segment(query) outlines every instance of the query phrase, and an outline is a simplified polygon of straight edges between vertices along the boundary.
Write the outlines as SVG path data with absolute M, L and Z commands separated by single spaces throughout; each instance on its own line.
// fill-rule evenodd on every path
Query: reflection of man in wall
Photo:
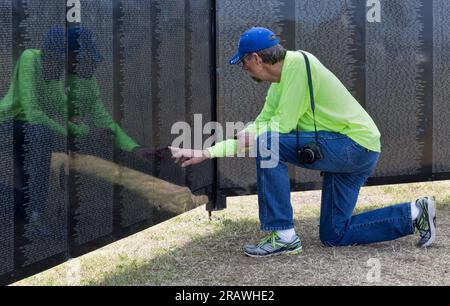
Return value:
M 0 101 L 0 140 L 3 144 L 6 136 L 1 134 L 8 132 L 6 126 L 13 126 L 14 165 L 15 167 L 14 182 L 16 215 L 25 218 L 24 204 L 30 197 L 35 204 L 45 206 L 46 202 L 53 140 L 58 137 L 88 137 L 93 134 L 97 136 L 99 130 L 106 133 L 99 134 L 112 136 L 117 147 L 126 152 L 134 152 L 140 159 L 149 160 L 154 151 L 140 146 L 115 123 L 103 105 L 98 84 L 94 76 L 95 68 L 104 59 L 96 48 L 91 30 L 80 27 L 73 27 L 67 31 L 68 48 L 66 46 L 66 38 L 64 29 L 55 26 L 47 33 L 42 50 L 32 49 L 25 50 L 17 61 L 8 94 Z M 68 50 L 68 76 L 65 80 L 66 52 Z M 80 120 L 89 117 L 92 125 L 87 125 Z

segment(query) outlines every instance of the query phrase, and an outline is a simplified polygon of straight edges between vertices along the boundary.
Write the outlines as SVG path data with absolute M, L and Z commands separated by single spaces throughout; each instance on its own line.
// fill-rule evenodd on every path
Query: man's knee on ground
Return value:
M 323 231 L 320 232 L 320 240 L 324 246 L 329 247 L 335 247 L 342 246 L 341 242 L 344 235 L 344 232 L 341 233 L 336 229 L 327 232 Z
M 335 247 L 339 246 L 334 240 L 324 239 L 321 238 L 321 240 L 322 244 L 326 247 Z

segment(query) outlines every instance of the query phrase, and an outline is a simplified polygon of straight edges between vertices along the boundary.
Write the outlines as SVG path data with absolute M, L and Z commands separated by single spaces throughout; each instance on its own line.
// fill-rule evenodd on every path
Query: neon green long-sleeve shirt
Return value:
M 309 58 L 311 66 L 316 110 L 315 111 L 317 130 L 339 133 L 347 136 L 367 149 L 377 152 L 381 152 L 381 135 L 376 125 L 370 116 L 333 73 L 329 70 L 312 54 L 305 52 Z M 283 64 L 280 83 L 273 83 L 269 89 L 263 109 L 252 125 L 248 126 L 245 130 L 251 132 L 257 136 L 269 131 L 286 134 L 296 130 L 307 132 L 314 132 L 314 124 L 307 77 L 305 59 L 301 53 L 288 51 Z M 212 158 L 234 156 L 237 151 L 237 140 L 225 140 L 208 149 Z
M 99 87 L 95 78 L 85 79 L 70 75 L 67 81 L 70 90 L 66 95 L 64 80 L 46 80 L 42 66 L 42 51 L 33 49 L 24 51 L 16 64 L 10 87 L 6 95 L 0 102 L 0 123 L 13 119 L 20 120 L 33 124 L 40 124 L 46 126 L 59 135 L 64 137 L 68 134 L 85 137 L 88 130 L 86 126 L 75 124 L 71 119 L 79 117 L 85 118 L 89 116 L 96 127 L 109 129 L 113 132 L 115 143 L 120 149 L 130 152 L 139 145 L 121 129 L 119 125 L 115 123 L 102 103 Z

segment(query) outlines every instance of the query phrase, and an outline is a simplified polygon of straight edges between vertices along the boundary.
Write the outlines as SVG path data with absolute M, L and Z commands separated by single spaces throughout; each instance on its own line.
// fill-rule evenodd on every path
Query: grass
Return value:
M 296 228 L 302 239 L 305 251 L 299 256 L 283 256 L 257 260 L 243 256 L 242 249 L 243 244 L 256 241 L 263 236 L 259 229 L 256 196 L 229 198 L 227 210 L 215 213 L 210 222 L 204 207 L 196 209 L 88 254 L 16 283 L 14 285 L 212 285 L 440 285 L 450 285 L 450 255 L 448 251 L 450 242 L 450 181 L 362 188 L 356 212 L 378 208 L 396 203 L 409 202 L 423 195 L 435 195 L 438 203 L 438 233 L 435 245 L 427 250 L 419 249 L 415 246 L 417 236 L 406 237 L 395 241 L 347 248 L 324 248 L 319 240 L 320 191 L 292 193 Z M 371 259 L 377 259 L 381 266 L 380 282 L 372 283 L 369 277 Z

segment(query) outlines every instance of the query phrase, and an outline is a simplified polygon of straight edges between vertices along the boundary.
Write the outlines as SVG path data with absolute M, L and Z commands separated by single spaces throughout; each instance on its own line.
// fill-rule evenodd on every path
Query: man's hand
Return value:
M 183 168 L 194 165 L 199 164 L 205 161 L 206 160 L 210 159 L 210 155 L 208 150 L 197 150 L 183 149 L 171 147 L 169 147 L 172 153 L 172 157 L 175 161 L 175 163 L 180 164 Z
M 248 149 L 252 148 L 255 142 L 255 135 L 252 133 L 243 131 L 239 133 L 238 132 L 237 137 L 238 142 L 237 144 L 238 152 L 243 152 L 247 150 Z
M 163 156 L 162 155 L 164 151 L 168 150 L 168 147 L 161 148 L 157 149 L 153 149 L 144 147 L 136 147 L 132 152 L 142 160 L 149 162 L 151 158 L 151 157 L 160 158 L 160 160 Z

